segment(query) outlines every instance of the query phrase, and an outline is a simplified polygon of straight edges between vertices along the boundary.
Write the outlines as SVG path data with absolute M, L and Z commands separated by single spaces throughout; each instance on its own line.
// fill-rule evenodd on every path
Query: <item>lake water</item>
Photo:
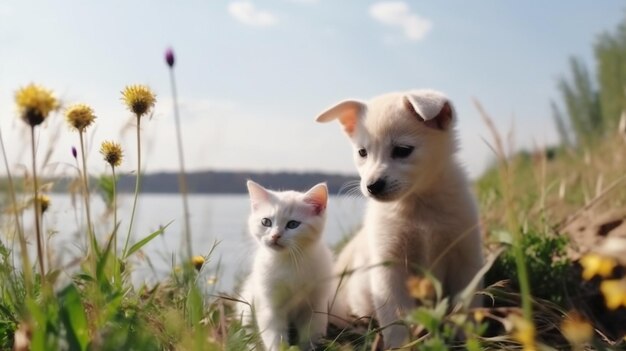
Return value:
M 217 241 L 218 242 L 210 261 L 205 267 L 202 279 L 212 285 L 212 291 L 231 292 L 238 280 L 249 270 L 252 256 L 256 247 L 254 240 L 247 232 L 247 217 L 249 213 L 249 200 L 246 194 L 239 195 L 190 195 L 189 202 L 191 213 L 193 255 L 206 255 Z M 182 201 L 179 194 L 145 194 L 140 196 L 131 241 L 137 241 L 173 220 L 174 222 L 166 229 L 165 233 L 148 244 L 133 262 L 134 275 L 133 280 L 137 283 L 144 282 L 155 282 L 164 278 L 172 271 L 173 261 L 179 257 L 183 224 Z M 45 232 L 57 232 L 51 237 L 49 245 L 58 263 L 68 262 L 84 253 L 85 240 L 79 228 L 84 228 L 84 212 L 81 198 L 72 199 L 69 194 L 51 194 L 51 205 L 44 218 Z M 326 229 L 323 240 L 330 245 L 334 245 L 347 235 L 351 234 L 361 224 L 365 200 L 361 198 L 331 196 L 329 200 Z M 96 234 L 101 242 L 110 232 L 112 217 L 104 214 L 105 207 L 102 200 L 93 193 L 92 204 L 92 215 L 96 224 Z M 124 194 L 118 198 L 118 220 L 122 220 L 119 231 L 118 246 L 122 246 L 127 233 L 132 205 L 132 195 Z

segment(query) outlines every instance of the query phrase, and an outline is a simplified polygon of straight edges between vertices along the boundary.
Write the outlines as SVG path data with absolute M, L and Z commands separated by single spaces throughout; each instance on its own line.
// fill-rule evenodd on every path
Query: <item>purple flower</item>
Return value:
M 72 146 L 71 149 L 72 154 L 74 158 L 77 158 L 77 151 L 76 147 Z
M 175 59 L 173 50 L 170 48 L 168 48 L 165 53 L 165 60 L 169 67 L 173 67 L 175 62 Z

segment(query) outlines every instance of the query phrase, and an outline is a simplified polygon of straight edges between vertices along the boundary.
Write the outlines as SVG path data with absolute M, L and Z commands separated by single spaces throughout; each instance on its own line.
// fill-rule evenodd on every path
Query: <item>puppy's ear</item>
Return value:
M 316 121 L 322 123 L 331 121 L 337 118 L 342 125 L 344 130 L 348 135 L 352 135 L 355 131 L 358 120 L 360 119 L 366 108 L 365 104 L 361 102 L 353 100 L 347 100 L 341 102 L 325 111 L 316 117 Z
M 403 101 L 405 108 L 428 127 L 439 130 L 446 130 L 450 129 L 454 121 L 455 115 L 451 102 L 443 94 L 433 91 L 415 91 L 404 96 Z

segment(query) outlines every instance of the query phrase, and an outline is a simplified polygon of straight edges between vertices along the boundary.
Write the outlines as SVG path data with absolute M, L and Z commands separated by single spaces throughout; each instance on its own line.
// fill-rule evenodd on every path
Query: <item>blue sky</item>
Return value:
M 121 103 L 120 92 L 126 84 L 145 83 L 153 88 L 159 97 L 152 120 L 144 124 L 147 171 L 176 170 L 177 164 L 168 73 L 162 56 L 166 47 L 174 47 L 188 169 L 283 170 L 314 170 L 355 173 L 349 144 L 337 125 L 318 125 L 312 121 L 318 112 L 344 98 L 366 99 L 382 93 L 417 88 L 433 88 L 445 92 L 455 103 L 459 117 L 458 131 L 461 143 L 459 157 L 473 176 L 478 175 L 493 157 L 482 139 L 490 136 L 471 101 L 478 98 L 505 133 L 513 124 L 517 147 L 552 144 L 556 138 L 548 101 L 557 98 L 556 80 L 568 70 L 567 61 L 572 54 L 583 58 L 593 70 L 593 41 L 600 32 L 613 29 L 624 15 L 624 2 L 615 0 L 551 2 L 539 1 L 360 1 L 356 0 L 180 1 L 145 0 L 127 1 L 26 1 L 8 0 L 0 3 L 0 123 L 12 165 L 28 164 L 26 130 L 16 116 L 13 100 L 14 90 L 33 81 L 53 89 L 65 104 L 84 102 L 93 106 L 98 116 L 97 127 L 89 132 L 90 167 L 95 173 L 106 170 L 96 150 L 103 139 L 122 141 L 127 155 L 122 171 L 133 171 L 135 162 L 134 139 L 130 125 L 132 118 Z M 39 151 L 52 150 L 48 174 L 66 171 L 73 162 L 69 151 L 78 138 L 64 126 L 61 115 L 56 115 L 40 130 Z

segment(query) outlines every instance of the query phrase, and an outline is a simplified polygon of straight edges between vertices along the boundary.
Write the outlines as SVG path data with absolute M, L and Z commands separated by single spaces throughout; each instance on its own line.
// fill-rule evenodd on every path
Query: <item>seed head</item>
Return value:
M 85 104 L 76 104 L 67 108 L 65 112 L 66 119 L 69 125 L 81 133 L 86 128 L 92 124 L 96 117 L 92 108 Z
M 39 194 L 37 198 L 37 201 L 40 207 L 40 210 L 42 214 L 49 208 L 50 204 L 50 199 L 47 195 L 41 194 Z
M 192 263 L 194 266 L 196 270 L 200 271 L 205 262 L 205 260 L 203 256 L 197 255 L 192 258 Z
M 110 141 L 105 141 L 101 144 L 100 153 L 103 155 L 105 162 L 109 163 L 113 167 L 117 167 L 121 164 L 123 156 L 122 150 L 121 146 L 117 143 Z
M 58 102 L 51 91 L 38 85 L 32 83 L 18 90 L 15 95 L 15 101 L 17 105 L 20 116 L 24 121 L 32 127 L 41 124 L 46 119 L 50 112 L 58 107 Z
M 128 109 L 137 115 L 137 117 L 140 117 L 147 113 L 154 105 L 156 101 L 155 95 L 150 89 L 150 88 L 144 85 L 128 85 L 122 93 L 124 102 L 127 106 Z

